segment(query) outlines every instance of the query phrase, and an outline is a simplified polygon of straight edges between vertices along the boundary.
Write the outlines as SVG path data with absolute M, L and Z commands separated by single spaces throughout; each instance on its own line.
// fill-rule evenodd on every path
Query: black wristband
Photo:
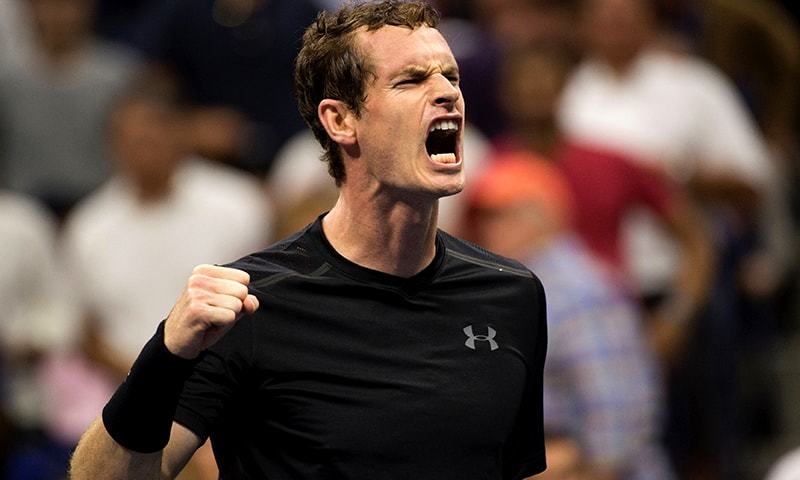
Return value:
M 126 379 L 118 388 L 103 410 L 102 417 L 105 428 L 116 442 L 127 449 L 142 453 L 152 453 L 163 449 L 168 444 L 171 427 L 177 404 L 184 383 L 197 361 L 184 359 L 171 353 L 164 344 L 164 322 L 162 322 L 154 335 L 144 347 L 132 367 Z

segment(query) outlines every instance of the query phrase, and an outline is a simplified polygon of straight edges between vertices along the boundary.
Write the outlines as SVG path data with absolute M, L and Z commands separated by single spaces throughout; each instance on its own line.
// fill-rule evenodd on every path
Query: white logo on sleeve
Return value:
M 480 334 L 476 335 L 473 331 L 473 326 L 469 325 L 462 330 L 468 338 L 465 342 L 465 345 L 472 350 L 476 350 L 475 341 L 482 341 L 489 342 L 490 350 L 493 351 L 499 348 L 498 343 L 494 339 L 497 333 L 492 327 L 487 326 L 488 333 L 486 335 Z

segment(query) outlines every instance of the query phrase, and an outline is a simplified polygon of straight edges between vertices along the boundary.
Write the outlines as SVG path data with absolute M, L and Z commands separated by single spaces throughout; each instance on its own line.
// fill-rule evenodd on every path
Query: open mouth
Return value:
M 435 162 L 445 164 L 454 164 L 458 161 L 456 153 L 458 138 L 459 122 L 452 120 L 440 120 L 433 123 L 429 131 L 425 144 L 427 152 L 431 159 Z

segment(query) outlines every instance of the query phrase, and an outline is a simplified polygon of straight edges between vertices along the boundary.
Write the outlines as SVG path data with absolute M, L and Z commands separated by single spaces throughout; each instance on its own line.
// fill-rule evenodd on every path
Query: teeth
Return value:
M 458 130 L 458 123 L 453 120 L 441 120 L 434 123 L 430 128 L 429 132 L 436 130 Z
M 431 155 L 431 159 L 436 162 L 446 164 L 453 164 L 457 162 L 456 154 L 452 153 L 444 153 L 440 154 L 435 154 Z

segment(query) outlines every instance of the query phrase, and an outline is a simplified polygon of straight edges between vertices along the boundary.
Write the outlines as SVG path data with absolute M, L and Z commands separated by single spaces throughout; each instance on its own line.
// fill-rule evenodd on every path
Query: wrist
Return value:
M 196 361 L 183 358 L 172 353 L 167 347 L 164 341 L 164 321 L 159 326 L 156 333 L 145 346 L 125 379 L 104 408 L 102 415 L 104 426 L 113 439 L 122 446 L 130 450 L 142 453 L 150 453 L 163 449 L 169 441 L 169 434 L 178 400 L 185 381 L 191 373 Z
M 167 331 L 167 321 L 164 322 L 164 335 L 163 340 L 164 350 L 172 356 L 178 359 L 190 362 L 194 361 L 200 354 L 202 350 L 189 348 L 185 346 L 176 339 L 175 335 Z

